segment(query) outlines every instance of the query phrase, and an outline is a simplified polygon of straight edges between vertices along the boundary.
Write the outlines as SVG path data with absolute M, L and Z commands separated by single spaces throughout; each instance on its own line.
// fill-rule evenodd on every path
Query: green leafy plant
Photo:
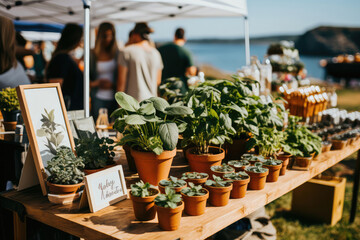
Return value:
M 166 187 L 165 190 L 165 194 L 159 194 L 155 199 L 155 203 L 158 207 L 159 206 L 167 208 L 171 208 L 173 209 L 175 208 L 181 203 L 182 199 L 181 194 L 176 194 L 175 192 L 172 188 L 168 187 Z
M 248 160 L 232 160 L 228 162 L 229 165 L 235 167 L 239 168 L 245 166 L 249 165 L 250 164 Z
M 249 166 L 244 169 L 249 172 L 260 173 L 264 173 L 268 171 L 268 169 L 263 167 L 262 168 L 263 164 L 260 162 L 256 162 L 254 166 Z
M 207 178 L 210 176 L 206 173 L 190 172 L 186 172 L 188 173 L 183 173 L 181 178 L 182 180 L 193 179 L 200 179 Z
M 119 143 L 121 145 L 127 144 L 131 147 L 143 151 L 153 152 L 159 156 L 164 150 L 171 150 L 175 149 L 178 139 L 179 132 L 181 133 L 186 127 L 186 123 L 181 120 L 181 117 L 186 116 L 192 113 L 191 109 L 179 103 L 171 105 L 165 100 L 161 98 L 155 97 L 145 100 L 140 103 L 132 97 L 122 92 L 115 93 L 115 98 L 120 107 L 112 113 L 111 117 L 116 118 L 114 125 L 114 129 L 118 130 L 124 136 Z
M 55 184 L 69 185 L 73 184 L 77 184 L 82 182 L 84 177 L 84 173 L 80 170 L 84 168 L 83 158 L 79 157 L 76 157 L 70 148 L 62 146 L 58 150 L 55 156 L 51 160 L 47 162 L 46 171 L 47 169 L 50 174 L 49 178 L 48 176 L 48 181 Z
M 213 171 L 224 172 L 230 172 L 234 171 L 234 168 L 233 168 L 227 164 L 225 163 L 221 164 L 223 165 L 217 166 L 211 166 L 211 170 Z
M 270 158 L 265 160 L 263 163 L 263 165 L 267 165 L 274 166 L 280 165 L 282 162 L 281 160 L 277 160 L 271 157 Z
M 105 138 L 99 138 L 97 133 L 89 133 L 88 137 L 84 137 L 79 139 L 75 139 L 76 147 L 75 145 L 76 154 L 84 159 L 85 169 L 96 169 L 103 168 L 114 163 L 113 158 L 116 155 L 113 151 L 114 147 L 108 145 L 114 143 L 113 139 Z
M 182 101 L 184 95 L 182 93 L 182 89 L 186 89 L 184 86 L 184 82 L 179 78 L 172 77 L 174 78 L 170 78 L 166 79 L 164 83 L 163 83 L 159 86 L 159 90 L 160 96 L 166 100 L 170 103 L 174 103 L 177 102 Z
M 215 180 L 210 180 L 210 179 L 205 182 L 205 185 L 215 187 L 225 187 L 229 186 L 232 181 L 228 180 L 224 180 L 223 178 L 213 175 L 213 179 Z
M 240 171 L 236 173 L 228 173 L 224 175 L 224 178 L 234 180 L 241 180 L 249 178 L 249 176 L 246 172 L 242 171 Z
M 186 185 L 186 181 L 185 181 L 181 179 L 175 178 L 177 177 L 169 176 L 170 180 L 162 180 L 158 183 L 162 186 L 167 187 L 165 186 L 173 188 L 185 186 Z
M 17 95 L 16 90 L 15 88 L 6 88 L 1 91 L 0 92 L 0 110 L 2 111 L 9 112 L 20 109 L 20 107 Z
M 140 197 L 146 197 L 154 195 L 157 191 L 156 190 L 152 185 L 147 182 L 148 183 L 144 183 L 141 179 L 139 182 L 130 185 L 131 189 L 131 193 L 133 196 Z
M 182 193 L 188 196 L 202 196 L 206 194 L 206 192 L 201 185 L 199 185 L 195 186 L 195 184 L 191 182 L 189 183 L 189 187 L 186 187 L 181 190 L 181 194 Z
M 259 150 L 259 154 L 266 157 L 275 156 L 277 152 L 281 151 L 282 144 L 281 146 L 281 142 L 283 139 L 283 132 L 278 130 L 274 127 L 273 128 L 267 127 L 262 127 L 264 128 L 260 128 L 259 135 L 255 136 L 253 139 L 255 142 L 255 146 L 257 146 Z

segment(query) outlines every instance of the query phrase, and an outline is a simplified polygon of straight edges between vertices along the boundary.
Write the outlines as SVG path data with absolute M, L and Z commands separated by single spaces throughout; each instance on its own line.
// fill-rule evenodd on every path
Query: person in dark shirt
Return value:
M 196 75 L 196 68 L 193 63 L 191 55 L 189 51 L 183 47 L 186 42 L 184 29 L 179 28 L 175 31 L 174 42 L 166 44 L 162 46 L 158 49 L 161 55 L 163 61 L 164 67 L 162 73 L 162 82 L 163 84 L 167 78 L 176 77 L 182 79 L 183 85 L 180 90 L 184 94 L 188 89 L 187 80 L 187 76 L 192 76 Z
M 71 56 L 70 53 L 79 46 L 82 36 L 83 32 L 82 27 L 76 24 L 70 23 L 65 26 L 62 32 L 61 37 L 53 54 L 49 64 L 47 68 L 46 75 L 48 82 L 60 82 L 65 104 L 68 111 L 69 110 L 80 110 L 84 108 L 83 101 L 83 74 L 79 68 L 77 64 Z

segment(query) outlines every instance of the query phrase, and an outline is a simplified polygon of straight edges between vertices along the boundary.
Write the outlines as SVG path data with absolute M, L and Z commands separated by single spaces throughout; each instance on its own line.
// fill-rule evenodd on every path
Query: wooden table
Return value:
M 90 213 L 89 210 L 78 210 L 78 203 L 68 206 L 62 206 L 51 204 L 41 193 L 40 188 L 37 187 L 18 192 L 14 191 L 3 194 L 6 198 L 23 204 L 26 208 L 27 216 L 41 222 L 76 236 L 87 239 L 155 239 L 160 240 L 179 239 L 203 239 L 213 234 L 292 190 L 360 149 L 360 139 L 353 144 L 342 150 L 327 152 L 320 155 L 314 160 L 309 171 L 302 171 L 288 170 L 285 176 L 281 176 L 277 182 L 273 183 L 266 183 L 265 189 L 254 191 L 248 190 L 245 198 L 239 199 L 231 199 L 228 205 L 223 207 L 216 207 L 208 206 L 205 213 L 200 216 L 187 216 L 185 213 L 181 220 L 181 224 L 179 229 L 175 231 L 164 231 L 159 229 L 157 223 L 157 219 L 146 222 L 142 222 L 136 221 L 133 212 L 131 200 L 125 200 L 114 205 L 101 210 L 95 213 Z M 175 158 L 171 172 L 172 175 L 178 175 L 188 168 L 181 157 L 181 153 L 179 153 L 177 158 Z M 353 199 L 356 201 L 358 190 L 358 184 L 354 189 Z M 359 181 L 359 168 L 356 169 L 355 184 Z M 127 180 L 132 181 L 135 177 L 127 173 Z M 21 226 L 14 226 L 21 230 Z

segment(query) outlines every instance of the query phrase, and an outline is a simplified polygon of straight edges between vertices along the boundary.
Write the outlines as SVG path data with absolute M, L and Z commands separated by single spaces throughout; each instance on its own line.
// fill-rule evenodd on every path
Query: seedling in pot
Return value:
M 147 182 L 145 184 L 144 182 L 140 180 L 140 181 L 136 183 L 131 185 L 130 197 L 132 201 L 134 213 L 136 218 L 137 219 L 141 221 L 146 221 L 151 220 L 155 218 L 156 213 L 154 205 L 154 200 L 160 191 L 156 189 L 156 188 Z
M 186 185 L 186 181 L 185 181 L 181 179 L 175 178 L 177 177 L 169 176 L 170 180 L 161 180 L 159 184 L 164 187 L 169 187 L 174 188 L 181 187 Z
M 155 204 L 158 206 L 166 208 L 170 208 L 174 209 L 178 206 L 179 206 L 182 200 L 181 195 L 176 193 L 174 190 L 169 187 L 165 187 L 165 194 L 159 194 L 155 199 Z
M 207 193 L 201 185 L 199 185 L 195 186 L 195 184 L 191 182 L 189 183 L 189 187 L 186 187 L 181 190 L 181 193 L 186 195 L 189 196 L 202 196 L 206 194 Z
M 236 168 L 240 168 L 246 166 L 247 166 L 251 163 L 247 160 L 233 160 L 228 162 L 229 165 L 234 167 Z
M 230 185 L 232 181 L 228 180 L 224 180 L 220 177 L 213 175 L 213 179 L 215 180 L 207 180 L 205 183 L 206 186 L 217 187 L 226 187 Z
M 206 173 L 190 172 L 186 172 L 188 173 L 183 173 L 181 178 L 182 180 L 195 179 L 199 179 L 208 178 L 209 175 Z
M 131 189 L 131 193 L 133 196 L 140 197 L 146 197 L 154 195 L 158 191 L 156 191 L 154 186 L 153 186 L 147 182 L 145 184 L 141 179 L 139 182 L 130 185 Z
M 211 169 L 212 171 L 223 172 L 223 173 L 226 172 L 233 172 L 234 170 L 235 169 L 230 166 L 224 163 L 222 165 L 218 166 L 212 166 Z
M 263 164 L 260 162 L 256 162 L 254 166 L 250 166 L 245 169 L 245 170 L 249 172 L 260 173 L 264 173 L 268 171 L 268 169 L 263 167 L 262 168 Z
M 282 162 L 281 160 L 277 160 L 271 157 L 270 158 L 265 160 L 263 163 L 263 165 L 267 165 L 274 166 L 280 165 Z
M 224 175 L 224 178 L 232 180 L 243 180 L 249 178 L 249 176 L 246 172 L 242 171 L 240 171 L 236 173 L 229 173 Z
M 213 175 L 213 180 L 207 180 L 205 184 L 207 188 L 209 191 L 209 201 L 211 205 L 216 206 L 223 206 L 227 205 L 230 197 L 230 193 L 233 188 L 232 181 L 228 180 L 225 180 L 220 177 Z

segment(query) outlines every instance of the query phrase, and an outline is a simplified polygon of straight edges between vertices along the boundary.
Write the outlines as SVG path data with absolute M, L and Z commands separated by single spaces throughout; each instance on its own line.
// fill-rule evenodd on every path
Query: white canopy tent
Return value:
M 15 20 L 24 20 L 36 22 L 57 23 L 66 23 L 71 22 L 84 23 L 84 104 L 86 116 L 89 116 L 89 59 L 90 43 L 89 39 L 90 33 L 90 24 L 96 27 L 101 21 L 108 20 L 117 23 L 139 22 L 144 21 L 148 22 L 169 19 L 193 18 L 214 17 L 244 17 L 245 49 L 246 63 L 250 64 L 249 30 L 247 16 L 248 14 L 246 0 L 126 0 L 98 0 L 96 1 L 88 0 L 0 0 L 0 14 Z M 91 23 L 90 20 L 90 11 L 91 13 Z

